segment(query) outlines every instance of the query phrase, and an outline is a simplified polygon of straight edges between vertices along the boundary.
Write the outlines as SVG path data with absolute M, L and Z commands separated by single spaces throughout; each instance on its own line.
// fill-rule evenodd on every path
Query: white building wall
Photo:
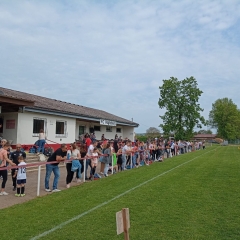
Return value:
M 126 137 L 130 139 L 131 140 L 133 140 L 133 137 L 134 127 L 129 127 L 117 125 L 118 126 L 111 126 L 112 130 L 111 132 L 107 132 L 106 128 L 108 127 L 104 125 L 100 125 L 100 123 L 96 122 L 97 123 L 91 122 L 77 121 L 76 124 L 76 128 L 75 132 L 76 138 L 77 140 L 79 136 L 79 126 L 84 126 L 85 128 L 85 133 L 90 133 L 90 127 L 99 126 L 100 126 L 100 131 L 95 131 L 96 138 L 97 140 L 101 140 L 101 137 L 103 133 L 106 139 L 114 139 L 116 134 L 119 136 L 122 136 L 122 139 L 126 138 Z M 117 128 L 121 128 L 121 133 L 117 132 Z
M 134 127 L 126 126 L 124 126 L 123 129 L 123 134 L 122 132 L 123 139 L 127 137 L 129 139 L 132 141 L 134 141 Z
M 76 119 L 52 115 L 37 113 L 23 112 L 25 113 L 18 113 L 18 125 L 17 142 L 24 144 L 31 144 L 35 143 L 38 139 L 38 137 L 33 135 L 33 119 L 35 118 L 46 119 L 46 128 L 45 130 L 47 139 L 48 139 L 57 143 L 71 143 L 75 141 L 76 121 Z M 56 120 L 61 121 L 65 121 L 67 122 L 66 131 L 66 136 L 62 137 L 60 137 L 56 136 L 55 131 L 56 133 Z
M 18 121 L 18 113 L 3 113 L 5 114 L 1 114 L 1 116 L 3 119 L 3 138 L 9 140 L 7 141 L 12 141 L 12 144 L 16 144 L 17 142 L 17 137 Z M 8 120 L 13 121 L 11 120 L 15 121 L 15 128 L 13 129 L 7 129 L 6 126 L 7 128 L 6 124 Z

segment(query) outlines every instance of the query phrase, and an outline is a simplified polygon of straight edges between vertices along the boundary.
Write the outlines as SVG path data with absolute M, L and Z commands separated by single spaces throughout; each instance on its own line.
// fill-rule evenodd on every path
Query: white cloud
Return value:
M 203 116 L 207 117 L 213 101 L 221 97 L 229 97 L 240 107 L 240 101 L 237 97 L 237 92 L 240 87 L 238 77 L 240 73 L 240 43 L 239 39 L 240 7 L 239 1 L 187 1 L 118 1 L 114 2 L 82 1 L 42 1 L 0 2 L 0 73 L 0 83 L 5 87 L 15 89 L 105 110 L 128 119 L 132 118 L 141 125 L 137 132 L 144 132 L 147 127 L 160 125 L 159 115 L 163 113 L 158 107 L 157 103 L 159 96 L 158 86 L 162 84 L 162 80 L 174 76 L 180 79 L 191 76 L 195 77 L 204 93 L 201 98 L 201 104 L 205 110 Z

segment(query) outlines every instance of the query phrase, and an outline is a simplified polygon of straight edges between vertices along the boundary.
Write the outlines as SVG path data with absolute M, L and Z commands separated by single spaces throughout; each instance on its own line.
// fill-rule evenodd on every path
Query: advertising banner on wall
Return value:
M 114 121 L 102 119 L 100 119 L 100 124 L 102 125 L 115 126 L 116 126 L 116 122 Z

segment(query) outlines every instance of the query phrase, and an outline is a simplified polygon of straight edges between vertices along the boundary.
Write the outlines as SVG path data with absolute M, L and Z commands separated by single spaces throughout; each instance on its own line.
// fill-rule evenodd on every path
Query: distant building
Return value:
M 30 146 L 35 143 L 38 139 L 40 129 L 43 129 L 48 139 L 52 141 L 47 143 L 49 144 L 58 146 L 62 143 L 71 143 L 78 139 L 82 134 L 95 132 L 96 138 L 100 140 L 103 133 L 107 139 L 114 139 L 115 134 L 117 134 L 123 138 L 128 138 L 134 141 L 134 128 L 139 126 L 139 124 L 123 118 L 116 116 L 105 111 L 82 106 L 44 97 L 8 89 L 0 87 L 0 123 L 4 124 L 0 131 L 0 135 L 9 140 L 11 140 L 13 145 L 19 143 Z
M 194 136 L 193 139 L 194 140 L 199 141 L 201 141 L 206 140 L 204 141 L 212 140 L 216 138 L 216 134 L 198 134 Z

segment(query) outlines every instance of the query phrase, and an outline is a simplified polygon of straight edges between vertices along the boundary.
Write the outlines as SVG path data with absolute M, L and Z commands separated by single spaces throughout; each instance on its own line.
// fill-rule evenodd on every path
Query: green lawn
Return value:
M 240 190 L 239 186 L 240 180 L 240 151 L 235 147 L 223 147 L 216 146 L 208 148 L 204 151 L 200 151 L 183 155 L 169 159 L 162 163 L 155 163 L 148 167 L 147 166 L 123 172 L 113 176 L 79 186 L 70 189 L 33 200 L 26 203 L 1 210 L 0 215 L 0 232 L 1 240 L 18 239 L 29 239 L 49 230 L 70 219 L 93 208 L 158 175 L 159 177 L 127 193 L 53 232 L 39 239 L 94 239 L 112 240 L 124 239 L 123 235 L 116 236 L 116 226 L 115 213 L 125 207 L 129 208 L 131 225 L 130 232 L 130 239 L 142 240 L 177 239 L 240 239 Z

